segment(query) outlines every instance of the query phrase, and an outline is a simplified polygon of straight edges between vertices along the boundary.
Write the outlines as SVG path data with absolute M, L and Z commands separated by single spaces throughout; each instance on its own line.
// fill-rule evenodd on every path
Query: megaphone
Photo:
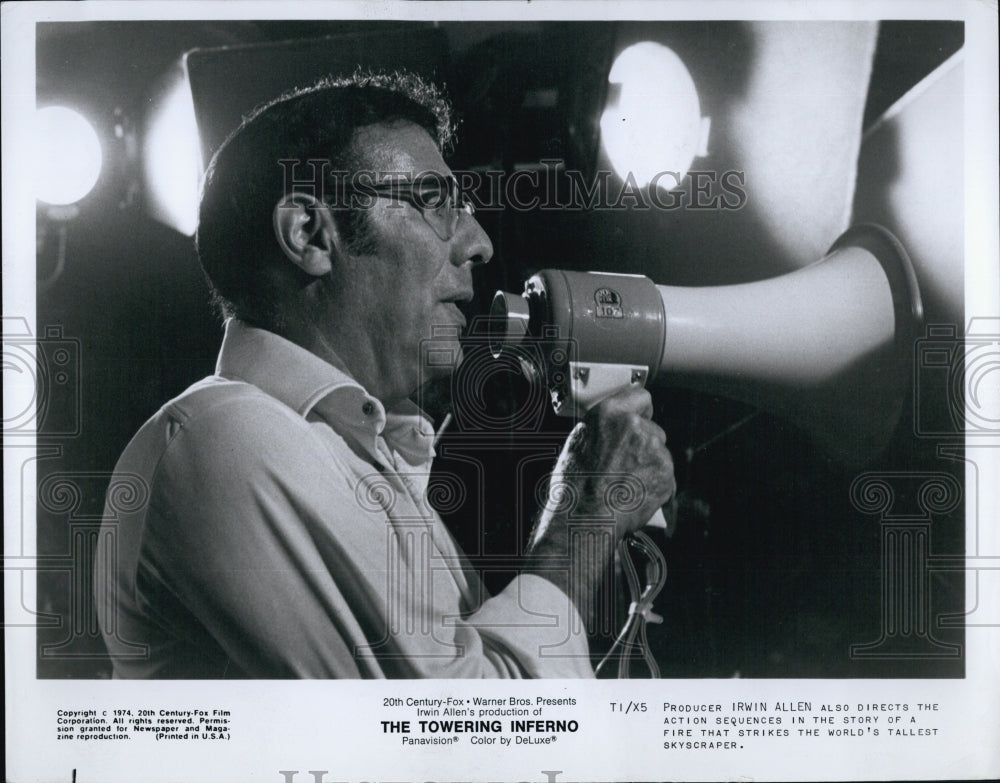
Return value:
M 498 290 L 491 305 L 489 339 L 494 358 L 529 345 L 537 347 L 530 372 L 543 373 L 557 414 L 576 417 L 617 390 L 632 385 L 676 385 L 740 400 L 787 418 L 813 436 L 829 453 L 850 466 L 864 463 L 884 448 L 896 426 L 909 383 L 912 351 L 922 317 L 921 297 L 913 267 L 903 246 L 884 228 L 869 224 L 852 227 L 835 241 L 826 257 L 805 268 L 765 281 L 714 287 L 658 286 L 645 276 L 545 269 L 530 277 L 520 295 Z

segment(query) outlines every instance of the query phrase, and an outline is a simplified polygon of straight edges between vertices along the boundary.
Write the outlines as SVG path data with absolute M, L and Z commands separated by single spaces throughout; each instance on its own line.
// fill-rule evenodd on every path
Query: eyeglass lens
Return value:
M 414 200 L 430 223 L 431 214 L 438 225 L 430 224 L 441 239 L 450 240 L 457 230 L 461 212 L 473 215 L 474 206 L 462 193 L 456 178 L 433 175 L 414 180 L 413 189 Z

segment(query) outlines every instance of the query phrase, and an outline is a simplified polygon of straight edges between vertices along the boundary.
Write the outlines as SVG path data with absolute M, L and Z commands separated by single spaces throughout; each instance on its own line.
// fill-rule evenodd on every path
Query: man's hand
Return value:
M 671 498 L 676 490 L 672 459 L 665 445 L 666 435 L 662 428 L 651 420 L 653 401 L 645 389 L 629 388 L 609 397 L 593 408 L 569 437 L 552 480 L 564 482 L 580 491 L 580 501 L 572 515 L 614 518 L 619 537 L 645 525 L 653 514 Z
M 663 430 L 651 420 L 652 404 L 648 391 L 632 388 L 615 394 L 594 407 L 570 435 L 557 462 L 550 482 L 549 495 L 532 539 L 531 551 L 538 565 L 538 572 L 565 589 L 573 599 L 585 620 L 593 616 L 593 598 L 617 542 L 627 533 L 642 528 L 659 507 L 667 503 L 676 490 L 672 461 Z M 594 545 L 594 535 L 604 539 L 605 545 Z M 589 542 L 582 541 L 579 534 L 591 537 Z

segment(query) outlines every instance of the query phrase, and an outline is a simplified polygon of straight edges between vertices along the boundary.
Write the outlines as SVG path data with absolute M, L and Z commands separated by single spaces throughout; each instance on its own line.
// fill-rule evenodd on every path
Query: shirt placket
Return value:
M 395 475 L 406 488 L 408 495 L 421 518 L 430 548 L 428 559 L 424 563 L 429 581 L 428 585 L 434 584 L 434 574 L 443 574 L 448 579 L 446 590 L 455 590 L 465 606 L 477 605 L 480 599 L 472 594 L 466 579 L 458 577 L 462 570 L 462 565 L 457 559 L 446 554 L 453 552 L 449 536 L 436 512 L 426 499 L 426 482 L 422 485 L 409 471 L 402 458 L 393 453 L 391 458 L 395 471 Z M 429 462 L 424 469 L 430 467 Z M 378 439 L 384 444 L 383 438 Z M 384 448 L 389 451 L 388 445 Z

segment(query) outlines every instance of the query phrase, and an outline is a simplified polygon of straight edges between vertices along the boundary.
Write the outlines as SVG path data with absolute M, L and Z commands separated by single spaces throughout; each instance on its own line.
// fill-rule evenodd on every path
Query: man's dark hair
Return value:
M 196 243 L 201 263 L 223 316 L 235 316 L 251 324 L 276 329 L 281 321 L 280 297 L 290 283 L 307 283 L 305 275 L 292 264 L 282 262 L 272 223 L 272 211 L 286 192 L 288 176 L 294 163 L 294 180 L 299 183 L 319 176 L 320 162 L 312 170 L 308 161 L 329 162 L 324 171 L 328 179 L 315 182 L 320 190 L 336 185 L 329 180 L 332 172 L 349 172 L 359 164 L 351 145 L 357 130 L 368 125 L 412 122 L 424 128 L 443 152 L 451 144 L 453 129 L 450 108 L 436 87 L 411 73 L 357 73 L 349 77 L 325 78 L 310 87 L 291 91 L 253 110 L 217 150 L 208 168 L 202 190 Z M 366 242 L 367 217 L 363 209 L 335 209 L 332 214 L 352 252 L 373 252 Z

